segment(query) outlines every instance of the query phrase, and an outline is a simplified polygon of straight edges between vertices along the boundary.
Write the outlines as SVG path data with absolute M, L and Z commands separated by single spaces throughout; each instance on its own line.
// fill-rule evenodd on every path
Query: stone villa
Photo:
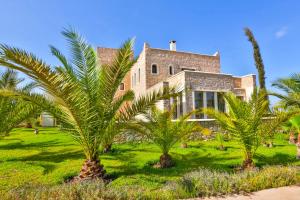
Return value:
M 227 109 L 223 97 L 224 92 L 232 92 L 240 98 L 244 100 L 248 100 L 255 86 L 256 80 L 256 76 L 252 74 L 239 77 L 228 74 L 221 73 L 220 62 L 220 56 L 219 51 L 212 55 L 208 55 L 186 52 L 176 51 L 176 42 L 171 40 L 169 50 L 149 47 L 149 44 L 145 43 L 143 49 L 139 55 L 137 61 L 131 70 L 126 76 L 118 91 L 120 93 L 130 89 L 134 91 L 137 97 L 150 91 L 161 89 L 163 87 L 176 86 L 182 94 L 176 99 L 171 99 L 171 104 L 177 104 L 177 111 L 174 115 L 175 118 L 194 109 L 204 107 L 212 107 L 224 111 Z M 108 63 L 112 61 L 113 57 L 118 49 L 98 47 L 97 52 L 101 63 Z M 208 117 L 204 115 L 195 115 L 192 120 L 206 121 Z M 163 109 L 166 108 L 168 102 L 159 102 L 158 106 Z

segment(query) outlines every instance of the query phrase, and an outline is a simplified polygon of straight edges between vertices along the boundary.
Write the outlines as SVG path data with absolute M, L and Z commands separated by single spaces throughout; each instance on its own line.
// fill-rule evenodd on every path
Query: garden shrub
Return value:
M 204 168 L 200 168 L 199 170 L 191 172 L 187 174 L 182 178 L 178 180 L 169 182 L 163 189 L 167 192 L 174 195 L 174 198 L 200 197 L 207 196 L 217 196 L 231 194 L 247 193 L 264 189 L 280 187 L 295 184 L 297 181 L 297 172 L 296 168 L 292 167 L 276 166 L 269 166 L 263 168 L 260 170 L 245 171 L 237 173 L 233 173 L 213 171 Z
M 297 183 L 297 169 L 289 166 L 268 166 L 259 170 L 247 171 L 236 173 L 221 172 L 203 168 L 199 168 L 198 170 L 188 173 L 178 180 L 170 181 L 163 187 L 154 191 L 152 191 L 139 185 L 132 185 L 115 187 L 110 184 L 105 185 L 102 181 L 92 181 L 74 184 L 64 184 L 55 186 L 43 185 L 32 185 L 14 189 L 8 192 L 1 194 L 3 200 L 30 200 L 28 199 L 46 200 L 50 199 L 55 200 L 63 200 L 67 199 L 72 200 L 85 200 L 116 199 L 124 200 L 127 199 L 172 199 L 211 196 L 217 196 L 231 194 L 247 193 L 264 189 L 291 185 Z

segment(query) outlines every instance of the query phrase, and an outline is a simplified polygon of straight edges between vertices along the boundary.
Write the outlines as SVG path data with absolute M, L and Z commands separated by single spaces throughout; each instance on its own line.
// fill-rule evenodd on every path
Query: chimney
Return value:
M 169 42 L 170 46 L 170 50 L 172 51 L 176 51 L 176 42 L 177 41 L 173 40 Z

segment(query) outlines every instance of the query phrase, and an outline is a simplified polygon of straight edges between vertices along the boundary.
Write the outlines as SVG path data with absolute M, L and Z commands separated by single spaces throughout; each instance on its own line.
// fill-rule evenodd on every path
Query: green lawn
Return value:
M 0 190 L 5 190 L 28 184 L 59 184 L 69 177 L 76 175 L 79 171 L 84 158 L 80 146 L 74 143 L 70 135 L 62 132 L 55 128 L 40 128 L 40 135 L 35 135 L 32 129 L 15 129 L 10 136 L 0 139 Z M 183 149 L 178 145 L 170 152 L 176 162 L 176 167 L 169 169 L 154 169 L 150 165 L 159 159 L 160 154 L 159 150 L 156 146 L 147 143 L 139 144 L 125 144 L 115 145 L 112 153 L 100 156 L 108 174 L 115 178 L 112 184 L 116 186 L 128 184 L 136 184 L 152 189 L 162 186 L 166 181 L 177 178 L 188 172 L 201 166 L 216 169 L 220 169 L 230 171 L 242 162 L 242 153 L 239 145 L 235 142 L 225 142 L 228 151 L 220 151 L 216 149 L 217 145 L 216 141 L 201 141 L 189 143 L 189 148 Z M 288 164 L 292 164 L 300 166 L 300 161 L 295 160 L 296 150 L 295 145 L 289 145 L 286 139 L 281 135 L 277 135 L 275 142 L 275 147 L 271 149 L 266 147 L 259 147 L 258 154 L 255 159 L 257 166 L 269 165 Z

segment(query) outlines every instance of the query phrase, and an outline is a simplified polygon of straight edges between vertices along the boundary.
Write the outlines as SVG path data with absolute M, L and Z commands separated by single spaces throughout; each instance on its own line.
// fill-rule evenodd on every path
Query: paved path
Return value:
M 252 193 L 247 196 L 239 195 L 235 195 L 231 196 L 221 197 L 205 198 L 204 200 L 295 200 L 300 200 L 300 185 L 296 186 L 292 186 L 277 188 L 268 189 Z M 198 198 L 200 199 L 197 200 L 203 200 L 203 199 Z

